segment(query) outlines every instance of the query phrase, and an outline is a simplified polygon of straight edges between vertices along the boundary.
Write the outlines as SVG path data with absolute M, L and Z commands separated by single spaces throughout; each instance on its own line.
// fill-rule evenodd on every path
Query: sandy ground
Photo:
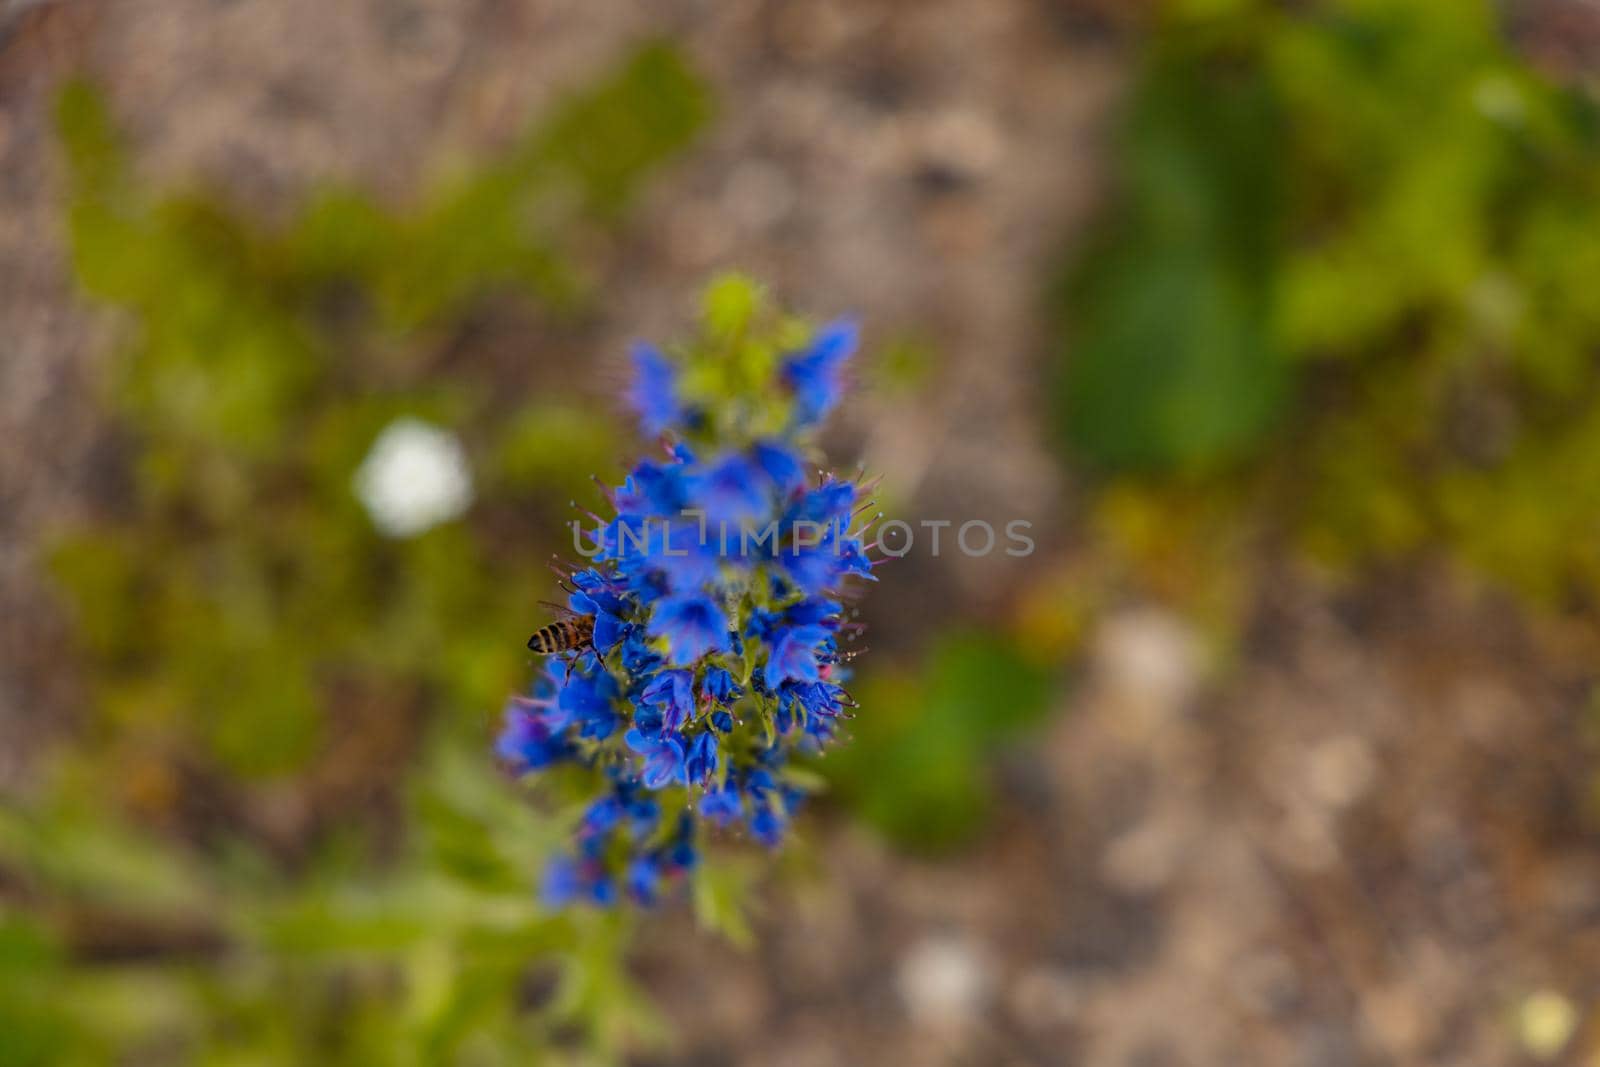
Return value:
M 1198 639 L 1173 617 L 1144 607 L 1111 617 L 1100 630 L 1087 675 L 1044 743 L 1007 766 L 1010 813 L 974 854 L 944 865 L 906 863 L 854 831 L 838 831 L 826 846 L 827 886 L 783 897 L 763 922 L 760 953 L 745 959 L 682 933 L 652 947 L 653 971 L 675 1018 L 700 1020 L 674 1063 L 868 1064 L 872 1063 L 1182 1065 L 1514 1064 L 1536 1062 L 1521 1049 L 1524 1012 L 1553 991 L 1570 1003 L 1592 1003 L 1600 977 L 1600 868 L 1590 795 L 1595 745 L 1575 746 L 1593 656 L 1539 654 L 1492 603 L 1428 582 L 1386 608 L 1328 604 L 1311 597 L 1262 607 L 1263 638 L 1226 682 L 1208 682 Z M 1592 1031 L 1558 1062 L 1582 1063 Z

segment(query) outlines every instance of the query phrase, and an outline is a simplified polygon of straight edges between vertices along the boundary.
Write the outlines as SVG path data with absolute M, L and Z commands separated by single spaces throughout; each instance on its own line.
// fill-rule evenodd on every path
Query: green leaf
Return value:
M 1273 336 L 1273 287 L 1283 223 L 1280 160 L 1284 152 L 1279 107 L 1269 82 L 1255 65 L 1176 44 L 1154 55 L 1137 91 L 1120 149 L 1121 203 L 1076 270 L 1066 311 L 1069 340 L 1058 397 L 1066 439 L 1079 454 L 1104 467 L 1206 469 L 1242 454 L 1272 426 L 1289 394 L 1291 366 Z M 1240 68 L 1220 71 L 1218 65 L 1231 60 Z
M 929 655 L 920 677 L 882 673 L 866 678 L 856 692 L 863 710 L 853 722 L 853 742 L 836 748 L 812 766 L 832 783 L 840 799 L 891 840 L 910 850 L 934 853 L 948 851 L 969 841 L 982 828 L 991 806 L 988 762 L 996 751 L 1036 723 L 1049 708 L 1051 672 L 1018 655 L 1011 643 L 996 635 L 959 632 L 944 636 Z
M 627 203 L 644 177 L 675 154 L 711 119 L 712 96 L 705 82 L 693 71 L 679 49 L 667 41 L 653 41 L 638 48 L 611 79 L 569 100 L 546 124 L 530 148 L 530 157 L 563 171 L 575 179 L 589 207 L 602 215 L 615 215 Z
M 736 857 L 707 857 L 692 881 L 694 910 L 697 922 L 704 928 L 722 936 L 739 948 L 748 949 L 754 945 L 754 934 L 747 911 L 754 875 L 750 866 Z

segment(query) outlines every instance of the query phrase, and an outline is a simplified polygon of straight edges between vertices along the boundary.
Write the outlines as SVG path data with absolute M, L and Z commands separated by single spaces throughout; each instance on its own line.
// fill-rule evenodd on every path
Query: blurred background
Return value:
M 1600 6 L 1586 0 L 1193 0 L 1140 4 L 1098 0 L 426 0 L 7 0 L 0 21 L 0 1064 L 750 1064 L 1213 1065 L 1600 1064 Z M 646 915 L 540 912 L 530 887 L 560 829 L 494 766 L 489 750 L 504 696 L 522 685 L 573 499 L 588 507 L 638 445 L 616 404 L 629 338 L 685 336 L 708 278 L 737 267 L 807 315 L 857 314 L 867 329 L 857 389 L 827 441 L 833 462 L 882 474 L 885 509 L 904 519 L 1033 523 L 1032 556 L 911 553 L 870 591 L 853 742 L 815 765 L 826 790 L 783 857 L 730 847 L 685 900 Z

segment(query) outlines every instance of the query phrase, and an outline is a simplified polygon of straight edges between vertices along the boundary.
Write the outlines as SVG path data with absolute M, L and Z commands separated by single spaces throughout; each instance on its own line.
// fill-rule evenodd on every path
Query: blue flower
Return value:
M 629 894 L 637 902 L 647 906 L 655 902 L 661 875 L 659 863 L 655 857 L 648 855 L 641 855 L 632 860 L 627 869 L 626 882 Z
M 718 745 L 716 735 L 709 730 L 696 736 L 691 743 L 685 761 L 685 775 L 690 783 L 701 783 L 718 770 Z
M 800 625 L 817 624 L 832 628 L 836 627 L 843 606 L 838 602 L 824 597 L 812 597 L 790 606 L 783 614 L 783 620 L 790 625 Z
M 667 589 L 675 592 L 697 593 L 717 580 L 724 561 L 719 554 L 720 538 L 711 536 L 693 519 L 681 517 L 652 523 L 647 528 L 647 542 L 643 553 L 633 558 L 634 567 L 628 568 L 643 593 L 653 593 L 650 584 L 654 576 L 661 576 Z
M 639 698 L 641 703 L 661 709 L 662 725 L 665 729 L 676 731 L 692 716 L 694 709 L 692 674 L 686 670 L 667 670 L 656 674 L 654 678 L 642 691 Z
M 627 608 L 616 597 L 603 593 L 590 594 L 580 591 L 569 596 L 569 607 L 578 614 L 594 617 L 592 643 L 594 648 L 602 657 L 609 654 L 628 634 L 631 625 L 621 617 Z
M 623 670 L 629 678 L 647 679 L 664 665 L 664 659 L 648 642 L 643 626 L 633 626 L 621 645 L 621 661 Z
M 693 817 L 687 811 L 680 815 L 676 832 L 666 856 L 667 861 L 673 869 L 680 871 L 690 870 L 698 864 L 698 854 L 695 844 L 695 823 Z
M 749 827 L 752 835 L 758 842 L 769 847 L 776 847 L 782 842 L 785 825 L 784 821 L 769 802 L 762 802 L 757 805 L 749 821 Z
M 555 856 L 545 867 L 540 896 L 546 907 L 560 908 L 575 900 L 584 890 L 576 859 L 565 856 Z
M 584 669 L 574 669 L 568 673 L 557 699 L 558 708 L 580 723 L 580 736 L 593 739 L 604 739 L 614 731 L 619 721 L 615 705 L 620 695 L 620 690 L 614 677 L 589 656 L 579 662 Z
M 781 539 L 773 554 L 784 576 L 808 597 L 818 595 L 838 587 L 854 556 L 863 553 L 860 539 L 847 533 L 855 488 L 845 483 L 832 483 L 810 491 L 797 498 L 785 512 L 780 522 Z
M 593 903 L 603 907 L 608 907 L 616 902 L 616 889 L 611 878 L 598 870 L 589 877 L 587 885 L 588 896 Z
M 619 795 L 611 794 L 601 798 L 590 805 L 586 810 L 581 822 L 582 833 L 586 837 L 606 834 L 619 825 L 626 813 L 626 808 Z
M 848 519 L 855 504 L 857 492 L 855 485 L 849 482 L 829 481 L 806 492 L 785 511 L 782 520 L 785 527 L 792 527 L 803 522 L 812 526 L 832 526 L 844 524 Z
M 872 574 L 872 563 L 866 554 L 865 549 L 860 540 L 851 538 L 840 541 L 837 546 L 839 576 L 850 575 L 876 582 L 876 576 Z
M 712 532 L 720 536 L 732 536 L 743 522 L 767 518 L 772 508 L 768 476 L 757 462 L 743 455 L 733 454 L 722 459 L 696 478 L 691 492 L 692 506 L 705 515 Z
M 648 736 L 638 729 L 627 731 L 625 738 L 628 747 L 646 758 L 640 780 L 647 788 L 660 789 L 674 782 L 682 782 L 684 778 L 684 752 L 680 741 L 674 736 L 665 733 Z
M 558 704 L 562 710 L 581 716 L 585 716 L 611 709 L 620 692 L 614 677 L 598 665 L 591 657 L 581 661 L 568 672 L 559 693 Z
M 615 889 L 603 866 L 591 859 L 582 860 L 567 856 L 557 856 L 546 866 L 540 896 L 546 907 L 559 908 L 584 897 L 601 906 L 608 906 L 615 901 Z
M 676 515 L 690 504 L 689 465 L 680 461 L 665 465 L 642 461 L 633 468 L 615 495 L 619 516 L 635 519 Z
M 785 692 L 792 693 L 810 715 L 835 716 L 843 709 L 846 696 L 845 690 L 840 686 L 824 681 L 807 683 L 785 683 Z
M 741 695 L 742 690 L 733 680 L 731 673 L 723 667 L 711 666 L 705 671 L 701 679 L 700 690 L 702 699 L 717 705 L 726 705 Z
M 496 754 L 519 774 L 543 768 L 571 757 L 576 753 L 565 732 L 557 732 L 539 718 L 521 701 L 513 701 L 506 709 L 504 726 L 496 742 Z
M 820 677 L 817 653 L 818 646 L 831 637 L 825 628 L 815 625 L 802 625 L 785 630 L 775 643 L 763 672 L 764 681 L 768 688 L 775 690 L 782 682 L 790 680 L 817 681 Z
M 744 789 L 754 800 L 763 801 L 776 787 L 776 782 L 770 771 L 763 767 L 758 766 L 747 771 L 744 777 Z M 781 762 L 782 756 L 781 750 L 775 746 L 763 757 Z
M 770 441 L 758 441 L 751 449 L 753 458 L 782 496 L 787 497 L 804 486 L 806 480 L 804 463 L 797 453 L 782 443 Z
M 645 343 L 636 343 L 632 349 L 635 374 L 633 383 L 627 395 L 628 402 L 640 419 L 642 430 L 647 437 L 654 437 L 685 420 L 686 410 L 678 397 L 678 371 L 655 347 Z
M 724 826 L 739 819 L 743 812 L 743 799 L 738 790 L 730 785 L 720 790 L 707 792 L 701 799 L 699 806 L 699 814 Z
M 801 545 L 797 544 L 782 551 L 777 560 L 784 574 L 801 593 L 808 596 L 817 594 L 836 585 L 843 571 L 843 560 L 837 550 L 837 543 L 831 538 L 831 530 L 821 543 Z
M 708 652 L 727 652 L 731 647 L 727 618 L 720 607 L 707 596 L 700 594 L 671 596 L 656 602 L 649 625 L 649 633 L 655 637 L 666 637 L 669 644 L 669 659 L 675 664 L 690 664 Z
M 568 608 L 593 623 L 590 647 L 553 656 L 529 697 L 513 700 L 495 749 L 515 773 L 531 773 L 561 763 L 590 791 L 566 851 L 547 866 L 542 895 L 553 906 L 588 902 L 607 907 L 622 897 L 649 905 L 697 866 L 705 827 L 741 825 L 770 847 L 781 843 L 801 794 L 786 769 L 791 756 L 830 743 L 851 700 L 843 688 L 836 638 L 847 579 L 873 577 L 861 535 L 849 532 L 862 492 L 854 481 L 812 474 L 809 430 L 839 402 L 857 331 L 851 322 L 836 322 L 817 333 L 806 348 L 783 357 L 765 382 L 740 380 L 741 395 L 721 395 L 717 409 L 690 406 L 684 385 L 707 391 L 732 387 L 727 366 L 759 366 L 779 342 L 773 335 L 749 337 L 753 352 L 729 351 L 727 339 L 686 351 L 682 365 L 649 346 L 636 346 L 629 400 L 647 435 L 670 434 L 667 453 L 635 462 L 619 485 L 601 490 L 612 510 L 581 531 L 595 551 L 567 576 Z M 663 825 L 663 812 L 677 812 L 675 824 Z
M 844 389 L 842 370 L 844 364 L 854 352 L 858 339 L 858 329 L 854 321 L 840 320 L 823 327 L 807 350 L 785 359 L 780 374 L 794 392 L 796 423 L 801 426 L 813 425 L 825 418 L 841 397 Z
M 833 738 L 839 717 L 844 707 L 845 693 L 842 688 L 829 682 L 796 683 L 790 682 L 784 684 L 780 693 L 780 732 L 788 732 L 795 719 L 794 707 L 799 706 L 808 747 L 817 748 Z

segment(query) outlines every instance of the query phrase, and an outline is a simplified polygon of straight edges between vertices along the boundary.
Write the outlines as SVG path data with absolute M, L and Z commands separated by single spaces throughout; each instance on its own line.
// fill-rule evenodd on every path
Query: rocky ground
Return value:
M 653 967 L 674 1017 L 697 1019 L 676 1062 L 816 1065 L 874 1063 L 1181 1065 L 1509 1064 L 1538 1062 L 1529 1049 L 1578 1064 L 1595 1035 L 1579 1036 L 1564 1059 L 1547 1047 L 1576 1024 L 1600 977 L 1600 865 L 1589 794 L 1595 746 L 1578 747 L 1593 650 L 1541 651 L 1491 603 L 1429 581 L 1380 607 L 1297 597 L 1263 607 L 1258 643 L 1227 680 L 1209 680 L 1195 636 L 1169 614 L 1132 608 L 1101 627 L 1087 676 L 1042 744 L 1009 764 L 1010 813 L 980 848 L 957 862 L 925 866 L 894 857 L 857 832 L 839 829 L 826 845 L 829 890 L 784 897 L 763 923 L 760 953 L 747 959 L 683 935 L 654 946 Z
M 1040 744 L 1006 762 L 1004 816 L 978 848 L 937 865 L 900 858 L 857 829 L 818 830 L 829 885 L 774 891 L 756 953 L 741 954 L 671 924 L 648 937 L 640 967 L 683 1032 L 670 1063 L 824 1065 L 901 1061 L 920 1064 L 1504 1064 L 1521 1062 L 1564 1019 L 1581 1029 L 1569 1048 L 1600 1048 L 1577 1016 L 1600 996 L 1600 852 L 1589 810 L 1594 753 L 1579 746 L 1596 651 L 1563 631 L 1528 631 L 1503 604 L 1428 574 L 1335 597 L 1296 577 L 1275 585 L 1235 663 L 1214 664 L 1179 618 L 1134 604 L 1097 627 L 1088 669 Z M 931 339 L 943 359 L 918 403 L 870 398 L 851 411 L 839 447 L 857 450 L 902 494 L 902 513 L 1029 516 L 1048 532 L 1046 552 L 1073 539 L 1071 492 L 1045 446 L 1037 391 L 1041 279 L 1094 206 L 1127 49 L 1117 5 L 1016 0 L 891 2 L 456 0 L 445 3 L 172 0 L 26 5 L 0 6 L 0 322 L 0 781 L 22 777 L 32 745 L 67 721 L 77 696 L 56 663 L 63 631 L 32 551 L 42 533 L 92 500 L 105 436 L 93 413 L 93 381 L 108 325 L 75 302 L 64 262 L 60 178 L 47 105 L 64 75 L 86 69 L 105 85 L 144 174 L 164 183 L 208 182 L 272 214 L 325 178 L 354 179 L 401 201 L 442 166 L 505 142 L 530 112 L 649 32 L 677 35 L 719 90 L 721 114 L 705 145 L 653 186 L 628 235 L 601 251 L 609 300 L 584 342 L 603 368 L 630 334 L 670 331 L 708 272 L 733 264 L 760 274 L 796 307 L 859 312 L 875 340 Z M 875 600 L 876 645 L 914 647 L 931 617 L 990 614 L 1029 580 L 1028 562 L 912 562 Z

